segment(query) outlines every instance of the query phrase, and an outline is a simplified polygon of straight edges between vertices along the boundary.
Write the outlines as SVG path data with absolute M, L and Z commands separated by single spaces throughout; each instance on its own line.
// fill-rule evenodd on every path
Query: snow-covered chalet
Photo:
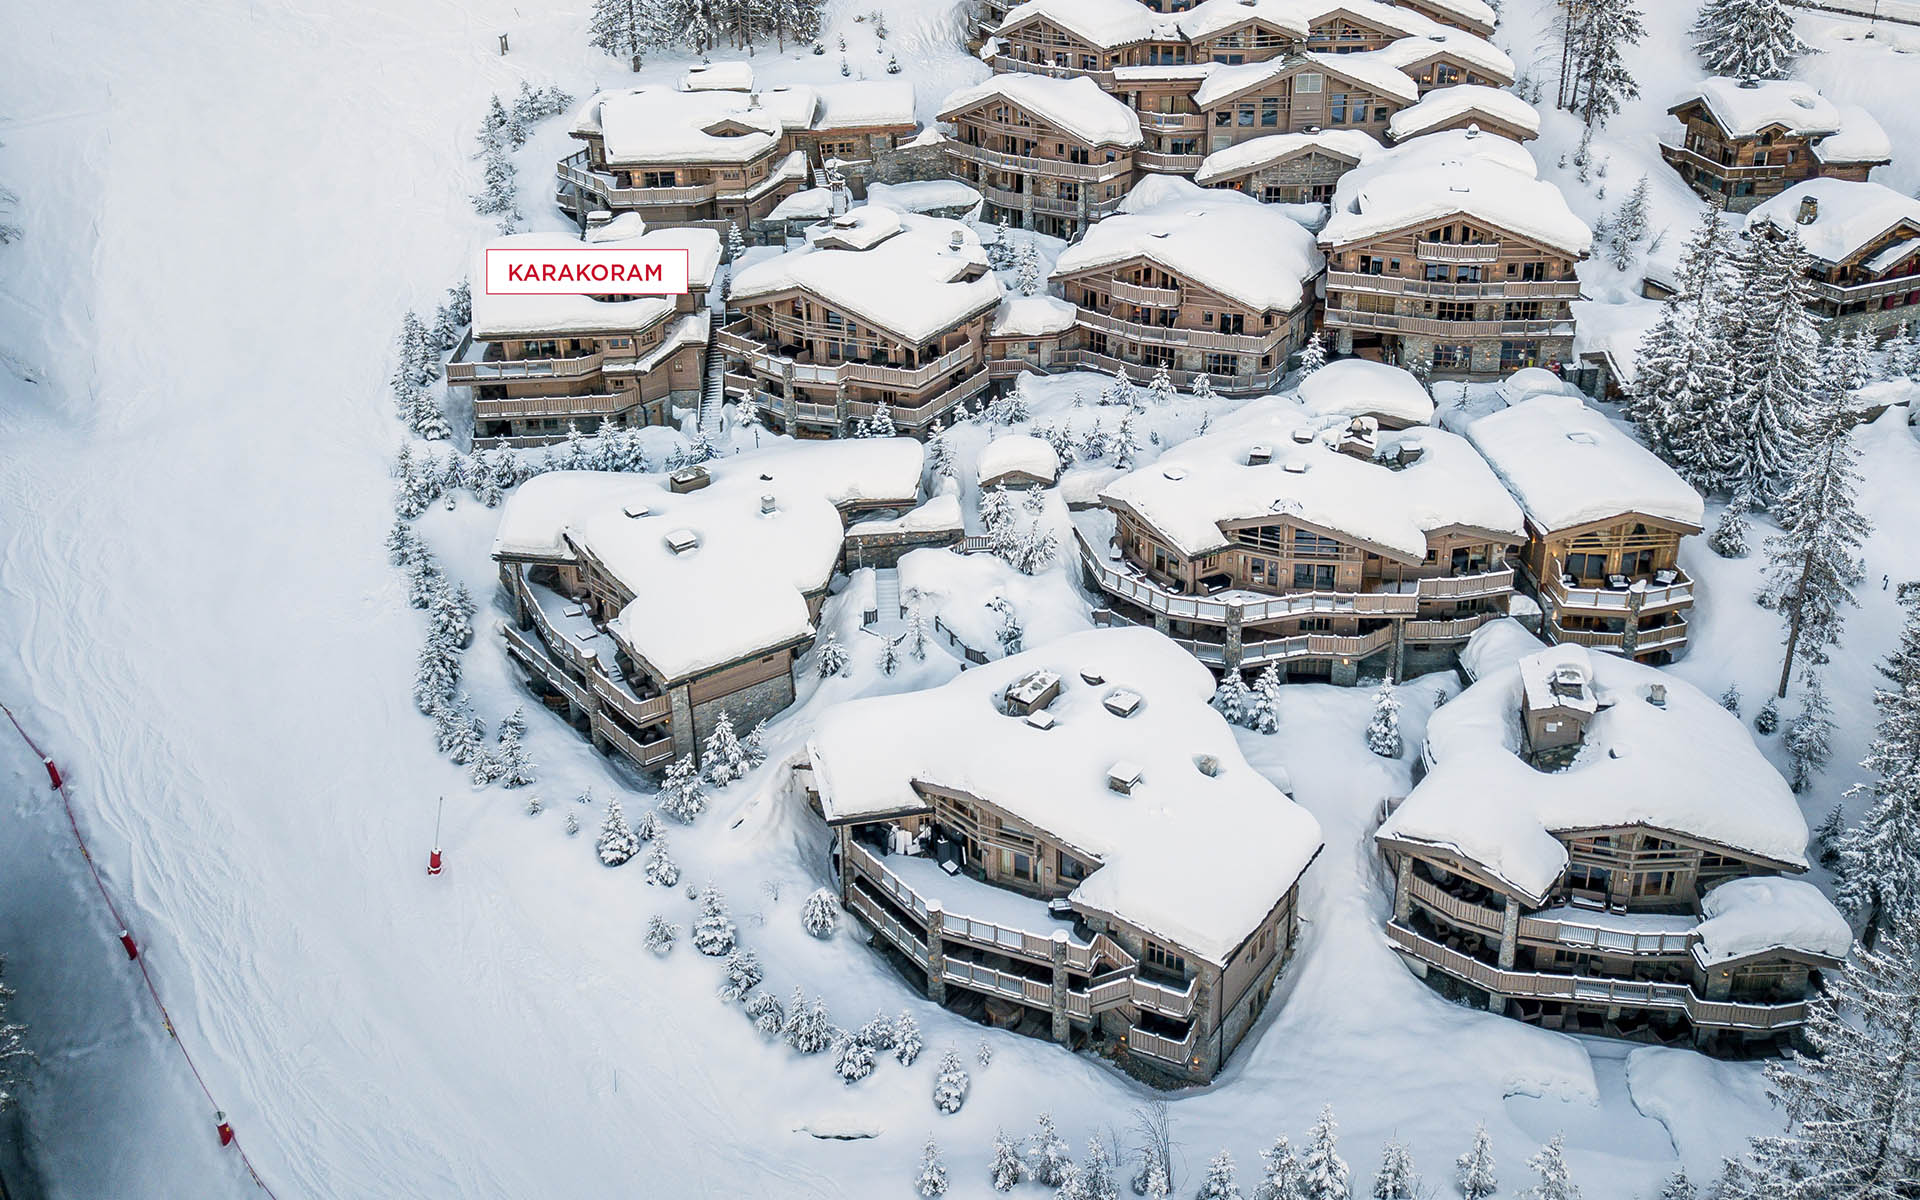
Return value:
M 1750 237 L 1760 228 L 1796 233 L 1807 251 L 1813 292 L 1808 308 L 1839 332 L 1862 330 L 1885 337 L 1912 320 L 1920 299 L 1920 201 L 1877 183 L 1823 178 L 1804 181 L 1750 211 L 1745 228 Z
M 1669 110 L 1682 127 L 1680 136 L 1662 139 L 1661 156 L 1698 193 L 1734 212 L 1744 212 L 1802 181 L 1815 178 L 1866 181 L 1873 167 L 1891 162 L 1891 143 L 1881 126 L 1863 107 L 1836 105 L 1803 81 L 1710 77 Z

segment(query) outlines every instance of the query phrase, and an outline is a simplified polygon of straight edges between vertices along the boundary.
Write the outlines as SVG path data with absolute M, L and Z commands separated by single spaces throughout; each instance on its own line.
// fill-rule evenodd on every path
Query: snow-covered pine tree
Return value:
M 937 1110 L 948 1116 L 961 1111 L 971 1081 L 958 1053 L 950 1049 L 943 1052 L 933 1090 L 933 1101 Z
M 1243 1200 L 1237 1184 L 1235 1163 L 1229 1151 L 1221 1150 L 1210 1161 L 1201 1185 L 1196 1194 L 1196 1200 Z
M 498 217 L 501 232 L 511 232 L 522 218 L 517 206 L 517 171 L 505 140 L 495 140 L 487 145 L 482 153 L 483 173 L 483 188 L 472 200 L 475 211 L 481 215 Z
M 1044 281 L 1041 259 L 1033 242 L 1029 240 L 1022 243 L 1015 256 L 1015 288 L 1023 298 L 1037 295 L 1042 289 Z
M 1228 668 L 1216 689 L 1212 703 L 1230 723 L 1241 724 L 1245 722 L 1252 703 L 1252 696 L 1238 669 Z
M 1899 648 L 1880 666 L 1887 685 L 1876 688 L 1874 700 L 1878 713 L 1875 735 L 1861 764 L 1874 775 L 1872 782 L 1857 785 L 1846 794 L 1865 796 L 1868 805 L 1859 823 L 1838 836 L 1835 846 L 1840 864 L 1836 899 L 1843 910 L 1863 925 L 1862 940 L 1871 949 L 1884 926 L 1920 912 L 1920 593 L 1903 590 L 1902 602 L 1908 610 Z
M 956 457 L 950 436 L 945 429 L 936 426 L 936 430 L 927 442 L 927 456 L 929 478 L 935 480 L 953 477 L 956 467 Z
M 975 1060 L 983 1071 L 991 1065 L 994 1055 L 992 1043 L 984 1038 L 976 1045 Z
M 608 867 L 623 865 L 639 852 L 640 842 L 626 822 L 621 806 L 617 798 L 612 798 L 608 802 L 604 820 L 596 844 L 596 849 L 601 862 Z
M 1618 212 L 1610 236 L 1611 259 L 1616 268 L 1624 271 L 1631 268 L 1637 256 L 1640 244 L 1648 237 L 1649 205 L 1649 179 L 1644 174 Z
M 1025 1156 L 1028 1172 L 1034 1180 L 1048 1187 L 1057 1188 L 1061 1185 L 1072 1162 L 1070 1147 L 1058 1133 L 1050 1113 L 1042 1111 L 1037 1118 L 1037 1128 L 1027 1141 Z
M 749 768 L 746 753 L 736 735 L 730 714 L 724 711 L 718 717 L 703 746 L 703 755 L 706 779 L 716 787 L 723 787 L 745 774 Z
M 823 679 L 833 676 L 847 674 L 851 663 L 851 656 L 838 639 L 836 633 L 830 630 L 818 644 L 816 650 L 816 670 L 819 677 Z
M 473 635 L 472 619 L 476 609 L 470 594 L 464 585 L 449 585 L 442 578 L 429 603 L 429 629 L 455 648 L 463 648 L 471 643 Z
M 1864 575 L 1860 547 L 1873 525 L 1855 505 L 1860 483 L 1851 436 L 1855 420 L 1839 396 L 1830 392 L 1822 395 L 1808 425 L 1809 446 L 1794 470 L 1792 482 L 1774 507 L 1782 532 L 1763 543 L 1770 563 L 1759 602 L 1783 616 L 1787 624 L 1784 661 L 1776 695 L 1784 698 L 1795 660 L 1811 671 L 1827 664 L 1829 648 L 1838 643 L 1846 608 L 1857 605 L 1852 589 Z
M 1314 373 L 1326 364 L 1328 358 L 1323 330 L 1316 328 L 1301 349 L 1300 373 L 1302 380 Z
M 692 755 L 683 756 L 668 769 L 662 783 L 659 802 L 660 810 L 682 824 L 692 824 L 707 807 L 707 797 Z
M 785 1011 L 779 1000 L 770 991 L 762 990 L 754 993 L 749 997 L 744 1007 L 744 1012 L 761 1035 L 770 1040 L 779 1037 L 785 1023 Z
M 27 1042 L 28 1027 L 10 1018 L 10 1003 L 16 993 L 0 979 L 0 1112 L 8 1112 L 16 1106 L 20 1092 L 26 1086 L 28 1070 L 36 1059 Z M 4 971 L 4 960 L 0 960 L 0 972 Z
M 1756 732 L 1764 736 L 1771 735 L 1777 731 L 1779 726 L 1778 699 L 1769 695 L 1766 702 L 1756 714 L 1754 724 Z
M 724 899 L 716 889 L 709 885 L 700 890 L 697 900 L 700 915 L 693 926 L 692 941 L 701 954 L 711 957 L 722 957 L 732 952 L 736 945 L 737 929 L 728 912 Z
M 1729 311 L 1723 353 L 1741 364 L 1740 377 L 1716 431 L 1721 449 L 1715 489 L 1748 497 L 1770 508 L 1794 477 L 1804 450 L 1803 432 L 1817 407 L 1819 386 L 1818 339 L 1806 303 L 1811 297 L 1811 283 L 1806 273 L 1807 255 L 1795 226 L 1782 233 L 1764 222 L 1752 230 L 1736 291 L 1738 302 Z
M 871 1075 L 875 1069 L 876 1048 L 849 1034 L 840 1039 L 835 1064 L 835 1072 L 845 1086 L 853 1086 Z
M 502 768 L 497 751 L 488 747 L 481 747 L 471 756 L 468 773 L 471 783 L 477 786 L 486 786 L 499 779 Z
M 764 971 L 756 954 L 751 949 L 737 948 L 727 954 L 723 967 L 723 981 L 718 993 L 722 999 L 732 1002 L 744 1002 L 747 997 L 764 979 Z
M 894 1020 L 892 1030 L 892 1046 L 894 1057 L 903 1066 L 912 1066 L 925 1046 L 917 1020 L 907 1011 L 903 1010 Z
M 1622 108 L 1624 103 L 1639 96 L 1639 88 L 1626 64 L 1625 56 L 1647 34 L 1641 14 L 1630 0 L 1577 0 L 1569 6 L 1580 17 L 1571 108 L 1589 129 L 1602 125 Z
M 1119 1200 L 1120 1194 L 1113 1161 L 1106 1146 L 1097 1135 L 1090 1135 L 1085 1153 L 1070 1169 L 1069 1178 L 1075 1200 Z
M 1728 686 L 1718 699 L 1721 706 L 1734 715 L 1739 716 L 1741 712 L 1741 694 L 1737 682 L 1730 682 Z
M 1308 1141 L 1302 1153 L 1303 1181 L 1302 1200 L 1351 1200 L 1350 1169 L 1337 1149 L 1337 1126 L 1331 1105 L 1324 1107 L 1308 1134 Z
M 1102 460 L 1107 452 L 1109 441 L 1108 432 L 1097 417 L 1086 429 L 1079 446 L 1078 457 L 1085 461 L 1092 462 Z
M 1373 714 L 1366 732 L 1367 746 L 1375 755 L 1391 759 L 1399 758 L 1403 749 L 1399 726 L 1399 712 L 1401 705 L 1394 693 L 1392 679 L 1384 681 L 1375 694 Z
M 1140 447 L 1133 420 L 1133 410 L 1128 410 L 1122 416 L 1114 433 L 1110 449 L 1113 455 L 1113 465 L 1120 470 L 1130 470 L 1134 468 Z
M 419 654 L 413 692 L 414 700 L 420 712 L 431 715 L 436 707 L 452 703 L 460 679 L 460 665 L 456 649 L 442 637 L 430 633 Z
M 531 760 L 524 748 L 523 741 L 525 722 L 523 713 L 518 709 L 501 725 L 497 753 L 500 769 L 499 781 L 507 788 L 518 788 L 535 782 L 537 764 Z
M 922 1197 L 940 1197 L 946 1194 L 949 1184 L 949 1175 L 935 1139 L 930 1135 L 925 1142 L 915 1182 L 917 1192 Z
M 908 650 L 916 660 L 924 661 L 930 644 L 929 627 L 920 602 L 916 601 L 909 606 L 907 632 L 905 636 Z
M 671 888 L 678 885 L 681 875 L 680 868 L 671 856 L 667 836 L 660 832 L 649 842 L 642 857 L 642 866 L 648 883 Z
M 1261 1182 L 1252 1195 L 1252 1200 L 1299 1200 L 1304 1182 L 1303 1168 L 1287 1137 L 1281 1134 L 1270 1148 L 1261 1152 L 1264 1168 L 1264 1174 Z
M 901 659 L 899 641 L 881 634 L 881 644 L 878 664 L 883 675 L 890 676 L 896 673 Z
M 1177 396 L 1168 366 L 1163 362 L 1156 370 L 1148 385 L 1148 396 L 1157 407 L 1171 405 Z
M 766 737 L 766 721 L 763 717 L 749 733 L 742 745 L 749 767 L 757 767 L 766 761 L 767 753 L 765 741 Z
M 1010 1192 L 1018 1185 L 1022 1176 L 1023 1166 L 1017 1146 L 1006 1134 L 1004 1129 L 996 1130 L 989 1176 L 992 1187 L 998 1192 Z
M 1527 1200 L 1579 1200 L 1582 1191 L 1571 1180 L 1564 1154 L 1562 1135 L 1557 1134 L 1529 1160 L 1528 1166 L 1536 1174 L 1536 1183 L 1526 1194 Z
M 832 1027 L 824 1001 L 817 996 L 809 1005 L 797 986 L 787 1011 L 787 1024 L 782 1032 L 788 1044 L 799 1053 L 809 1055 L 820 1053 L 828 1048 L 832 1040 Z
M 1791 755 L 1791 786 L 1796 793 L 1804 793 L 1811 786 L 1814 775 L 1824 767 L 1831 755 L 1831 741 L 1834 728 L 1831 711 L 1818 675 L 1808 673 L 1800 709 L 1789 724 L 1783 741 Z
M 1405 1144 L 1392 1138 L 1384 1145 L 1381 1164 L 1375 1176 L 1372 1192 L 1373 1200 L 1415 1200 L 1425 1194 L 1421 1188 L 1420 1178 L 1414 1168 L 1411 1153 Z
M 682 928 L 656 913 L 649 920 L 644 937 L 644 943 L 649 950 L 660 957 L 670 953 L 680 934 Z
M 1276 665 L 1270 663 L 1259 675 L 1253 688 L 1244 723 L 1256 732 L 1271 734 L 1277 730 L 1279 694 L 1283 685 Z
M 1722 411 L 1735 386 L 1723 339 L 1723 319 L 1727 298 L 1721 209 L 1709 204 L 1681 259 L 1677 275 L 1678 290 L 1666 303 L 1660 317 L 1642 341 L 1626 412 L 1640 427 L 1653 448 L 1696 487 L 1709 488 L 1719 483 L 1714 465 Z
M 1100 404 L 1132 408 L 1137 401 L 1137 389 L 1124 369 L 1117 369 L 1114 378 L 1100 394 Z
M 996 595 L 987 603 L 987 607 L 996 613 L 1001 621 L 996 634 L 1003 654 L 1010 656 L 1022 652 L 1024 640 L 1024 630 L 1016 611 L 1010 602 L 1003 596 Z
M 831 938 L 836 930 L 839 920 L 839 908 L 837 900 L 832 892 L 823 887 L 815 890 L 806 897 L 800 909 L 800 920 L 807 933 L 816 938 L 823 939 Z
M 1689 1179 L 1684 1169 L 1678 1169 L 1665 1180 L 1655 1200 L 1696 1200 L 1698 1193 L 1697 1189 Z
M 1211 402 L 1216 396 L 1208 374 L 1202 371 L 1192 382 L 1191 393 L 1195 400 L 1205 404 Z
M 1724 509 L 1708 539 L 1710 548 L 1722 558 L 1743 558 L 1749 550 L 1748 539 L 1749 525 L 1746 515 L 1748 504 L 1744 496 L 1735 496 Z
M 1456 1160 L 1456 1184 L 1465 1200 L 1481 1200 L 1496 1193 L 1498 1181 L 1490 1137 L 1484 1123 L 1477 1127 L 1471 1149 Z
M 1793 64 L 1810 49 L 1795 32 L 1795 13 L 1781 0 L 1705 0 L 1692 27 L 1693 47 L 1705 66 L 1707 74 L 1737 79 L 1785 80 L 1790 76 Z

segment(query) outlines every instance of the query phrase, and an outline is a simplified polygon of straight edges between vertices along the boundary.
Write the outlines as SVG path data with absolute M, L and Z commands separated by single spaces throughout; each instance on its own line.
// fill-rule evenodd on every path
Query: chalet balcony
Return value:
M 1415 258 L 1422 262 L 1457 264 L 1486 264 L 1496 262 L 1502 251 L 1502 244 L 1497 242 L 1466 243 L 1438 242 L 1422 240 L 1415 243 Z
M 477 398 L 472 402 L 476 421 L 545 418 L 604 417 L 613 415 L 640 403 L 640 393 L 636 391 L 604 392 L 575 395 L 541 395 L 499 398 Z
M 1178 309 L 1182 302 L 1182 290 L 1177 287 L 1152 287 L 1114 278 L 1104 285 L 1114 300 L 1142 306 L 1171 309 Z
M 1568 628 L 1557 620 L 1549 620 L 1548 626 L 1552 639 L 1557 643 L 1570 643 L 1617 653 L 1626 653 L 1626 632 Z M 1656 627 L 1637 630 L 1632 651 L 1635 655 L 1661 650 L 1676 651 L 1686 644 L 1688 637 L 1688 624 L 1683 618 Z
M 1281 326 L 1258 334 L 1228 334 L 1210 330 L 1182 328 L 1132 321 L 1084 307 L 1077 307 L 1076 322 L 1084 327 L 1105 332 L 1132 341 L 1160 346 L 1229 352 L 1245 355 L 1274 354 L 1284 342 L 1287 330 Z
M 1580 298 L 1580 285 L 1578 279 L 1544 281 L 1472 282 L 1433 281 L 1381 274 L 1331 270 L 1326 275 L 1327 291 L 1448 299 L 1529 300 L 1572 300 Z
M 1683 1013 L 1698 1028 L 1768 1032 L 1796 1027 L 1805 1023 L 1808 1004 L 1803 1001 L 1775 1004 L 1704 1000 L 1685 984 L 1500 969 L 1394 921 L 1385 928 L 1390 942 L 1401 955 L 1489 993 L 1511 998 L 1544 1000 L 1593 1007 L 1618 1007 Z
M 1405 624 L 1404 635 L 1409 642 L 1448 642 L 1465 641 L 1483 625 L 1502 618 L 1505 614 L 1490 612 L 1463 617 L 1444 619 L 1410 620 Z
M 1582 910 L 1561 906 L 1518 917 L 1518 941 L 1527 944 L 1627 958 L 1646 957 L 1685 958 L 1694 944 L 1697 921 L 1694 917 Z M 1409 878 L 1409 897 L 1414 904 L 1442 918 L 1449 925 L 1469 929 L 1498 941 L 1503 927 L 1504 908 L 1488 902 L 1490 895 L 1467 895 L 1427 878 L 1417 868 Z
M 1023 211 L 1030 208 L 1033 212 L 1079 219 L 1096 220 L 1117 211 L 1123 197 L 1117 196 L 1111 199 L 1066 200 L 1059 197 L 1012 190 L 984 183 L 973 185 L 992 203 L 1004 209 Z
M 978 352 L 972 344 L 966 344 L 915 367 L 884 362 L 848 360 L 828 364 L 814 361 L 810 352 L 802 350 L 791 355 L 778 352 L 756 337 L 749 322 L 741 321 L 714 332 L 714 340 L 726 355 L 742 360 L 750 370 L 766 378 L 833 386 L 843 383 L 865 383 L 906 392 L 921 390 L 955 371 L 975 366 Z M 837 337 L 841 331 L 825 326 L 781 332 L 813 338 Z
M 1418 316 L 1368 312 L 1330 307 L 1324 312 L 1328 327 L 1417 334 L 1449 339 L 1540 337 L 1571 334 L 1572 318 L 1522 320 L 1488 320 L 1454 321 Z
M 1564 575 L 1556 575 L 1544 581 L 1543 587 L 1558 608 L 1605 614 L 1623 614 L 1636 609 L 1645 612 L 1691 605 L 1693 601 L 1693 581 L 1679 568 L 1670 568 L 1642 577 L 1614 576 L 1605 586 L 1583 585 Z
M 1176 154 L 1142 149 L 1133 151 L 1133 165 L 1140 170 L 1162 173 L 1189 175 L 1197 171 L 1204 162 L 1205 156 L 1197 153 L 1185 154 Z
M 558 180 L 600 200 L 608 207 L 626 209 L 654 206 L 681 206 L 709 202 L 715 198 L 718 188 L 712 183 L 660 188 L 622 188 L 613 175 L 589 169 L 586 150 L 582 150 L 556 164 L 556 173 Z
M 1813 280 L 1813 291 L 1818 298 L 1836 306 L 1861 303 L 1870 303 L 1910 293 L 1920 293 L 1920 273 L 1850 284 L 1837 284 L 1819 280 Z
M 563 379 L 584 377 L 600 371 L 605 357 L 604 352 L 578 356 L 512 359 L 500 357 L 498 345 L 489 345 L 483 358 L 477 360 L 448 362 L 446 369 L 446 380 L 450 386 L 473 386 L 481 383 L 514 381 L 532 379 Z
M 575 685 L 583 685 L 593 700 L 576 700 L 587 708 L 606 706 L 640 729 L 671 722 L 670 700 L 643 684 L 647 695 L 635 689 L 619 666 L 610 636 L 598 628 L 582 605 L 526 580 L 524 567 L 511 573 L 512 591 L 532 621 L 532 633 L 555 663 L 564 665 Z M 524 641 L 527 636 L 514 629 L 510 633 Z
M 989 61 L 994 74 L 1013 73 L 1026 73 L 1043 75 L 1055 78 L 1072 78 L 1083 77 L 1091 79 L 1103 90 L 1110 91 L 1114 88 L 1114 73 L 1110 70 L 1090 69 L 1047 63 L 1030 62 L 1007 54 L 996 54 Z
M 1022 176 L 1072 180 L 1090 183 L 1110 182 L 1128 173 L 1131 167 L 1127 160 L 1084 164 L 1035 155 L 1015 155 L 956 140 L 946 142 L 947 154 L 992 169 L 1009 172 Z
M 1725 179 L 1742 181 L 1781 179 L 1787 177 L 1788 167 L 1784 164 L 1771 164 L 1762 166 L 1729 164 L 1687 148 L 1662 141 L 1659 145 L 1661 156 L 1668 164 L 1684 174 L 1686 168 Z
M 889 405 L 890 415 L 896 426 L 911 431 L 920 430 L 955 407 L 985 392 L 992 382 L 991 372 L 983 368 L 952 387 L 936 393 L 916 406 Z M 835 404 L 806 401 L 789 396 L 775 396 L 765 391 L 753 390 L 746 393 L 763 413 L 784 423 L 797 423 L 830 429 L 837 428 L 839 419 Z M 848 420 L 871 419 L 877 412 L 877 403 L 855 400 L 847 403 Z

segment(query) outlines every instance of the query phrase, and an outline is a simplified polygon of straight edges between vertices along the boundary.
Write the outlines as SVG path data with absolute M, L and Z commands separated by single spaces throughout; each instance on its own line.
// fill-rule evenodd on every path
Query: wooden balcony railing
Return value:
M 1668 164 L 1677 168 L 1685 165 L 1722 178 L 1737 180 L 1751 180 L 1785 178 L 1787 171 L 1786 164 L 1751 165 L 1727 164 L 1683 146 L 1678 146 L 1662 141 L 1659 145 L 1661 155 Z
M 1197 1039 L 1198 1025 L 1194 1024 L 1182 1040 L 1176 1041 L 1133 1028 L 1127 1031 L 1127 1044 L 1129 1052 L 1139 1054 L 1185 1068 L 1189 1066 L 1191 1055 Z
M 1178 154 L 1142 149 L 1133 152 L 1133 162 L 1136 169 L 1170 174 L 1191 174 L 1199 169 L 1206 156 L 1196 153 Z
M 924 941 L 856 887 L 849 890 L 852 910 L 924 969 L 928 963 L 928 954 Z
M 695 204 L 710 201 L 717 195 L 717 186 L 712 183 L 660 188 L 622 188 L 612 175 L 590 170 L 584 166 L 586 152 L 582 151 L 556 164 L 556 174 L 559 179 L 601 199 L 611 207 L 628 208 Z
M 1643 612 L 1693 603 L 1693 582 L 1685 573 L 1675 569 L 1673 582 L 1662 585 L 1651 580 L 1636 581 L 1642 586 L 1617 589 L 1608 587 L 1590 587 L 1567 584 L 1562 576 L 1554 574 L 1543 581 L 1545 588 L 1558 607 L 1600 611 L 1615 614 L 1631 611 L 1637 596 L 1639 609 Z
M 674 757 L 673 741 L 670 735 L 644 744 L 598 713 L 594 712 L 591 722 L 593 732 L 638 765 L 645 767 L 658 764 Z
M 1481 613 L 1464 617 L 1407 621 L 1404 632 L 1408 641 L 1423 642 L 1441 642 L 1465 640 L 1484 624 L 1501 618 L 1504 614 L 1494 613 Z
M 1132 169 L 1127 154 L 1118 155 L 1115 162 L 1075 163 L 1062 159 L 1032 155 L 1011 154 L 957 140 L 950 140 L 945 144 L 949 155 L 981 165 L 1031 178 L 1063 179 L 1091 183 L 1106 183 L 1122 177 Z
M 1079 325 L 1117 335 L 1130 341 L 1160 346 L 1231 352 L 1246 355 L 1276 354 L 1285 342 L 1287 329 L 1279 327 L 1261 334 L 1229 334 L 1206 330 L 1173 327 L 1131 321 L 1083 307 L 1077 307 L 1075 319 Z
M 1371 294 L 1400 295 L 1453 299 L 1486 299 L 1509 300 L 1549 299 L 1573 300 L 1580 296 L 1580 284 L 1578 279 L 1544 281 L 1478 282 L 1431 281 L 1384 274 L 1331 270 L 1326 275 L 1326 286 L 1330 292 L 1347 291 Z
M 608 416 L 639 403 L 641 394 L 636 390 L 580 395 L 541 395 L 501 398 L 476 398 L 473 403 L 475 420 L 523 419 L 547 417 Z
M 1875 301 L 1891 296 L 1920 291 L 1920 274 L 1911 274 L 1847 285 L 1814 280 L 1813 289 L 1818 297 L 1836 305 Z
M 1570 318 L 1520 320 L 1485 320 L 1457 321 L 1328 307 L 1325 314 L 1328 326 L 1424 334 L 1444 338 L 1534 337 L 1572 328 Z
M 989 61 L 994 74 L 1011 73 L 1027 73 L 1044 75 L 1055 78 L 1068 78 L 1083 77 L 1092 79 L 1102 90 L 1111 90 L 1115 82 L 1112 70 L 1088 69 L 1049 63 L 1029 62 L 1010 55 L 996 54 Z
M 582 377 L 599 370 L 603 360 L 603 351 L 591 354 L 567 358 L 541 358 L 485 360 L 462 362 L 448 362 L 445 375 L 449 385 L 470 385 L 477 382 L 509 381 L 524 379 Z
M 1692 931 L 1611 929 L 1589 922 L 1521 915 L 1517 923 L 1517 935 L 1521 940 L 1626 957 L 1649 956 L 1679 957 L 1688 953 L 1694 939 Z M 1410 879 L 1409 892 L 1415 902 L 1453 924 L 1499 939 L 1503 926 L 1504 910 L 1457 897 L 1436 883 L 1417 874 Z
M 1549 627 L 1556 642 L 1565 642 L 1615 652 L 1625 652 L 1625 631 L 1605 631 L 1569 628 L 1557 620 L 1549 620 Z M 1658 627 L 1636 630 L 1634 654 L 1677 647 L 1687 642 L 1688 628 L 1686 620 L 1676 620 Z
M 1502 251 L 1502 243 L 1457 243 L 1420 240 L 1415 243 L 1415 256 L 1418 261 L 1427 262 L 1461 264 L 1485 264 L 1497 261 Z
M 1182 302 L 1182 290 L 1177 287 L 1152 287 L 1114 278 L 1105 284 L 1114 300 L 1131 304 L 1170 309 L 1178 309 Z

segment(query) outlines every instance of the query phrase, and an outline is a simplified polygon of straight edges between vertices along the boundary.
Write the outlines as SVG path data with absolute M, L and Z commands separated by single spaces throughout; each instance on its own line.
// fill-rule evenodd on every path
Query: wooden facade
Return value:
M 1686 648 L 1686 614 L 1693 604 L 1693 583 L 1677 563 L 1680 540 L 1699 531 L 1698 527 L 1636 513 L 1624 513 L 1567 529 L 1542 531 L 1529 522 L 1529 539 L 1521 555 L 1522 569 L 1543 610 L 1543 633 L 1552 641 L 1573 642 L 1654 664 L 1666 663 Z
M 1778 123 L 1748 134 L 1734 134 L 1718 120 L 1704 100 L 1696 97 L 1669 110 L 1684 128 L 1678 144 L 1663 141 L 1660 148 L 1663 159 L 1699 194 L 1733 212 L 1745 212 L 1801 181 L 1818 177 L 1865 181 L 1873 167 L 1883 161 L 1824 162 L 1815 148 L 1820 136 L 1797 133 Z
M 1809 309 L 1841 331 L 1863 330 L 1880 338 L 1894 333 L 1920 313 L 1920 202 L 1906 202 L 1907 215 L 1884 217 L 1881 228 L 1857 240 L 1837 261 L 1811 254 L 1807 272 L 1814 285 Z M 1803 188 L 1780 201 L 1794 211 L 1790 215 L 1803 224 L 1813 224 L 1825 218 L 1821 199 Z M 1875 194 L 1863 198 L 1864 202 L 1892 196 L 1877 184 L 1859 184 L 1849 189 L 1821 188 L 1830 204 L 1851 200 L 1850 190 Z M 1772 229 L 1771 224 L 1762 224 L 1760 230 Z
M 1232 88 L 1203 88 L 1195 97 L 1202 114 L 1207 154 L 1260 136 L 1317 129 L 1356 129 L 1384 141 L 1391 117 L 1413 101 L 1410 97 L 1383 94 L 1374 83 L 1343 73 L 1325 59 L 1298 58 Z
M 1004 96 L 995 93 L 962 108 L 941 113 L 941 119 L 952 122 L 956 132 L 947 145 L 950 175 L 980 191 L 986 202 L 982 218 L 1065 238 L 1073 237 L 1092 222 L 1115 211 L 1134 183 L 1134 146 L 1098 143 L 1056 124 Z

